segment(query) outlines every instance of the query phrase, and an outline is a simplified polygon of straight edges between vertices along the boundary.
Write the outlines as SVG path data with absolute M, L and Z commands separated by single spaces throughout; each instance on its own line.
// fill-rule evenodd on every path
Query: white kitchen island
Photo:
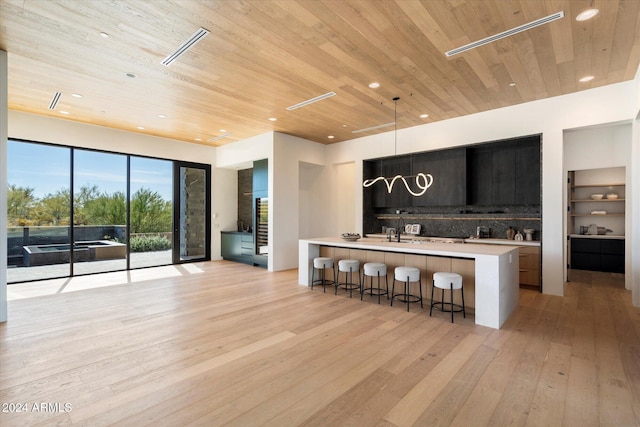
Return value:
M 519 255 L 518 248 L 513 246 L 476 244 L 437 243 L 424 241 L 414 242 L 389 242 L 379 238 L 363 238 L 354 242 L 346 241 L 338 237 L 326 237 L 299 240 L 299 284 L 309 286 L 314 258 L 319 256 L 321 246 L 326 246 L 374 251 L 395 252 L 407 254 L 439 256 L 444 257 L 470 259 L 475 261 L 475 324 L 499 329 L 515 309 L 519 301 Z

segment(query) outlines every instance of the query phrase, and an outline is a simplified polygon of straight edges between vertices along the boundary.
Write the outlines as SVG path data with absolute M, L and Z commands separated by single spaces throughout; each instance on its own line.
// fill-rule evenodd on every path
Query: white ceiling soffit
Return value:
M 291 111 L 308 105 L 321 100 L 331 97 L 336 95 L 336 93 L 332 91 L 316 97 L 307 100 L 286 108 L 287 110 Z
M 164 59 L 161 62 L 163 65 L 168 66 L 172 63 L 188 50 L 196 44 L 210 32 L 203 28 L 199 28 L 196 32 L 175 51 L 169 55 Z
M 455 55 L 493 42 L 498 40 L 503 39 L 538 26 L 546 24 L 564 17 L 564 12 L 562 11 L 556 13 L 534 21 L 522 25 L 500 33 L 494 35 L 468 44 L 452 50 L 445 52 L 446 57 L 450 57 Z

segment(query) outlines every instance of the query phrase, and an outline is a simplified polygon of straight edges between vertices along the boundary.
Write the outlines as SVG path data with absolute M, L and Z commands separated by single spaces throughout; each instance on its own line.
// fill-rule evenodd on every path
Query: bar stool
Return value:
M 335 285 L 335 274 L 334 261 L 332 258 L 324 257 L 317 257 L 313 259 L 313 266 L 311 282 L 311 290 L 313 290 L 314 284 L 321 284 L 323 287 L 323 292 L 326 292 L 326 285 Z M 330 268 L 334 271 L 332 275 L 333 280 L 326 280 L 326 269 Z M 314 279 L 316 270 L 320 271 L 319 272 L 319 279 Z
M 454 312 L 462 312 L 464 318 L 466 318 L 466 314 L 464 302 L 464 292 L 462 284 L 462 277 L 460 274 L 449 272 L 435 272 L 433 276 L 433 283 L 431 299 L 432 301 L 430 309 L 430 317 L 434 306 L 444 312 L 451 312 L 451 322 L 454 323 Z M 462 305 L 456 304 L 453 303 L 453 291 L 458 289 L 461 289 L 462 301 Z M 433 292 L 436 287 L 442 290 L 440 302 L 434 302 L 433 297 Z M 450 290 L 450 302 L 444 302 L 444 290 Z M 445 309 L 445 305 L 449 307 L 449 309 Z
M 394 276 L 391 299 L 391 307 L 393 304 L 393 300 L 396 299 L 402 302 L 407 302 L 407 311 L 409 311 L 410 303 L 420 302 L 421 307 L 423 307 L 422 286 L 421 288 L 420 270 L 415 267 L 401 266 L 403 267 L 396 267 L 394 271 Z M 410 282 L 417 282 L 419 287 L 419 296 L 410 293 Z M 396 294 L 395 291 L 395 284 L 396 280 L 399 281 L 404 282 L 404 292 Z
M 349 291 L 349 297 L 352 298 L 352 293 L 353 289 L 360 289 L 362 286 L 362 282 L 360 274 L 360 263 L 358 260 L 344 259 L 338 261 L 338 270 L 336 279 L 335 294 L 337 295 L 338 288 L 342 287 L 344 289 Z M 341 272 L 345 273 L 345 282 L 340 283 L 339 279 Z M 356 272 L 358 276 L 358 283 L 353 282 L 353 273 Z
M 387 299 L 389 298 L 389 294 L 387 272 L 387 266 L 382 263 L 365 263 L 363 268 L 364 274 L 364 281 L 363 286 L 361 289 L 361 300 L 363 300 L 363 295 L 367 293 L 372 296 L 377 295 L 378 299 L 378 304 L 380 304 L 380 299 L 381 295 L 387 295 Z M 382 289 L 380 286 L 380 280 L 383 276 L 385 280 L 386 289 Z M 377 287 L 373 287 L 373 279 L 377 277 Z M 364 287 L 366 284 L 367 276 L 369 279 L 369 287 Z

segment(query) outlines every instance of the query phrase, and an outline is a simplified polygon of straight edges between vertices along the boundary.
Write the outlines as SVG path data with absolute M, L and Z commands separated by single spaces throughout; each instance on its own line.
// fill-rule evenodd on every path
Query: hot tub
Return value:
M 96 241 L 83 241 L 77 242 L 73 245 L 74 259 L 77 262 L 116 259 L 122 259 L 126 258 L 126 244 L 105 240 L 98 240 Z M 23 261 L 25 267 L 57 264 L 70 262 L 70 249 L 69 244 L 52 244 L 50 245 L 35 245 L 23 246 Z

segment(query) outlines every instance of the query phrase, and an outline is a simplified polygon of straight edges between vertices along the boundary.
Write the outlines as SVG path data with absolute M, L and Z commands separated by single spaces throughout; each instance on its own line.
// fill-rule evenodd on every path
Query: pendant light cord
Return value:
M 397 101 L 401 98 L 397 97 L 393 97 L 394 105 L 394 155 L 397 155 Z

